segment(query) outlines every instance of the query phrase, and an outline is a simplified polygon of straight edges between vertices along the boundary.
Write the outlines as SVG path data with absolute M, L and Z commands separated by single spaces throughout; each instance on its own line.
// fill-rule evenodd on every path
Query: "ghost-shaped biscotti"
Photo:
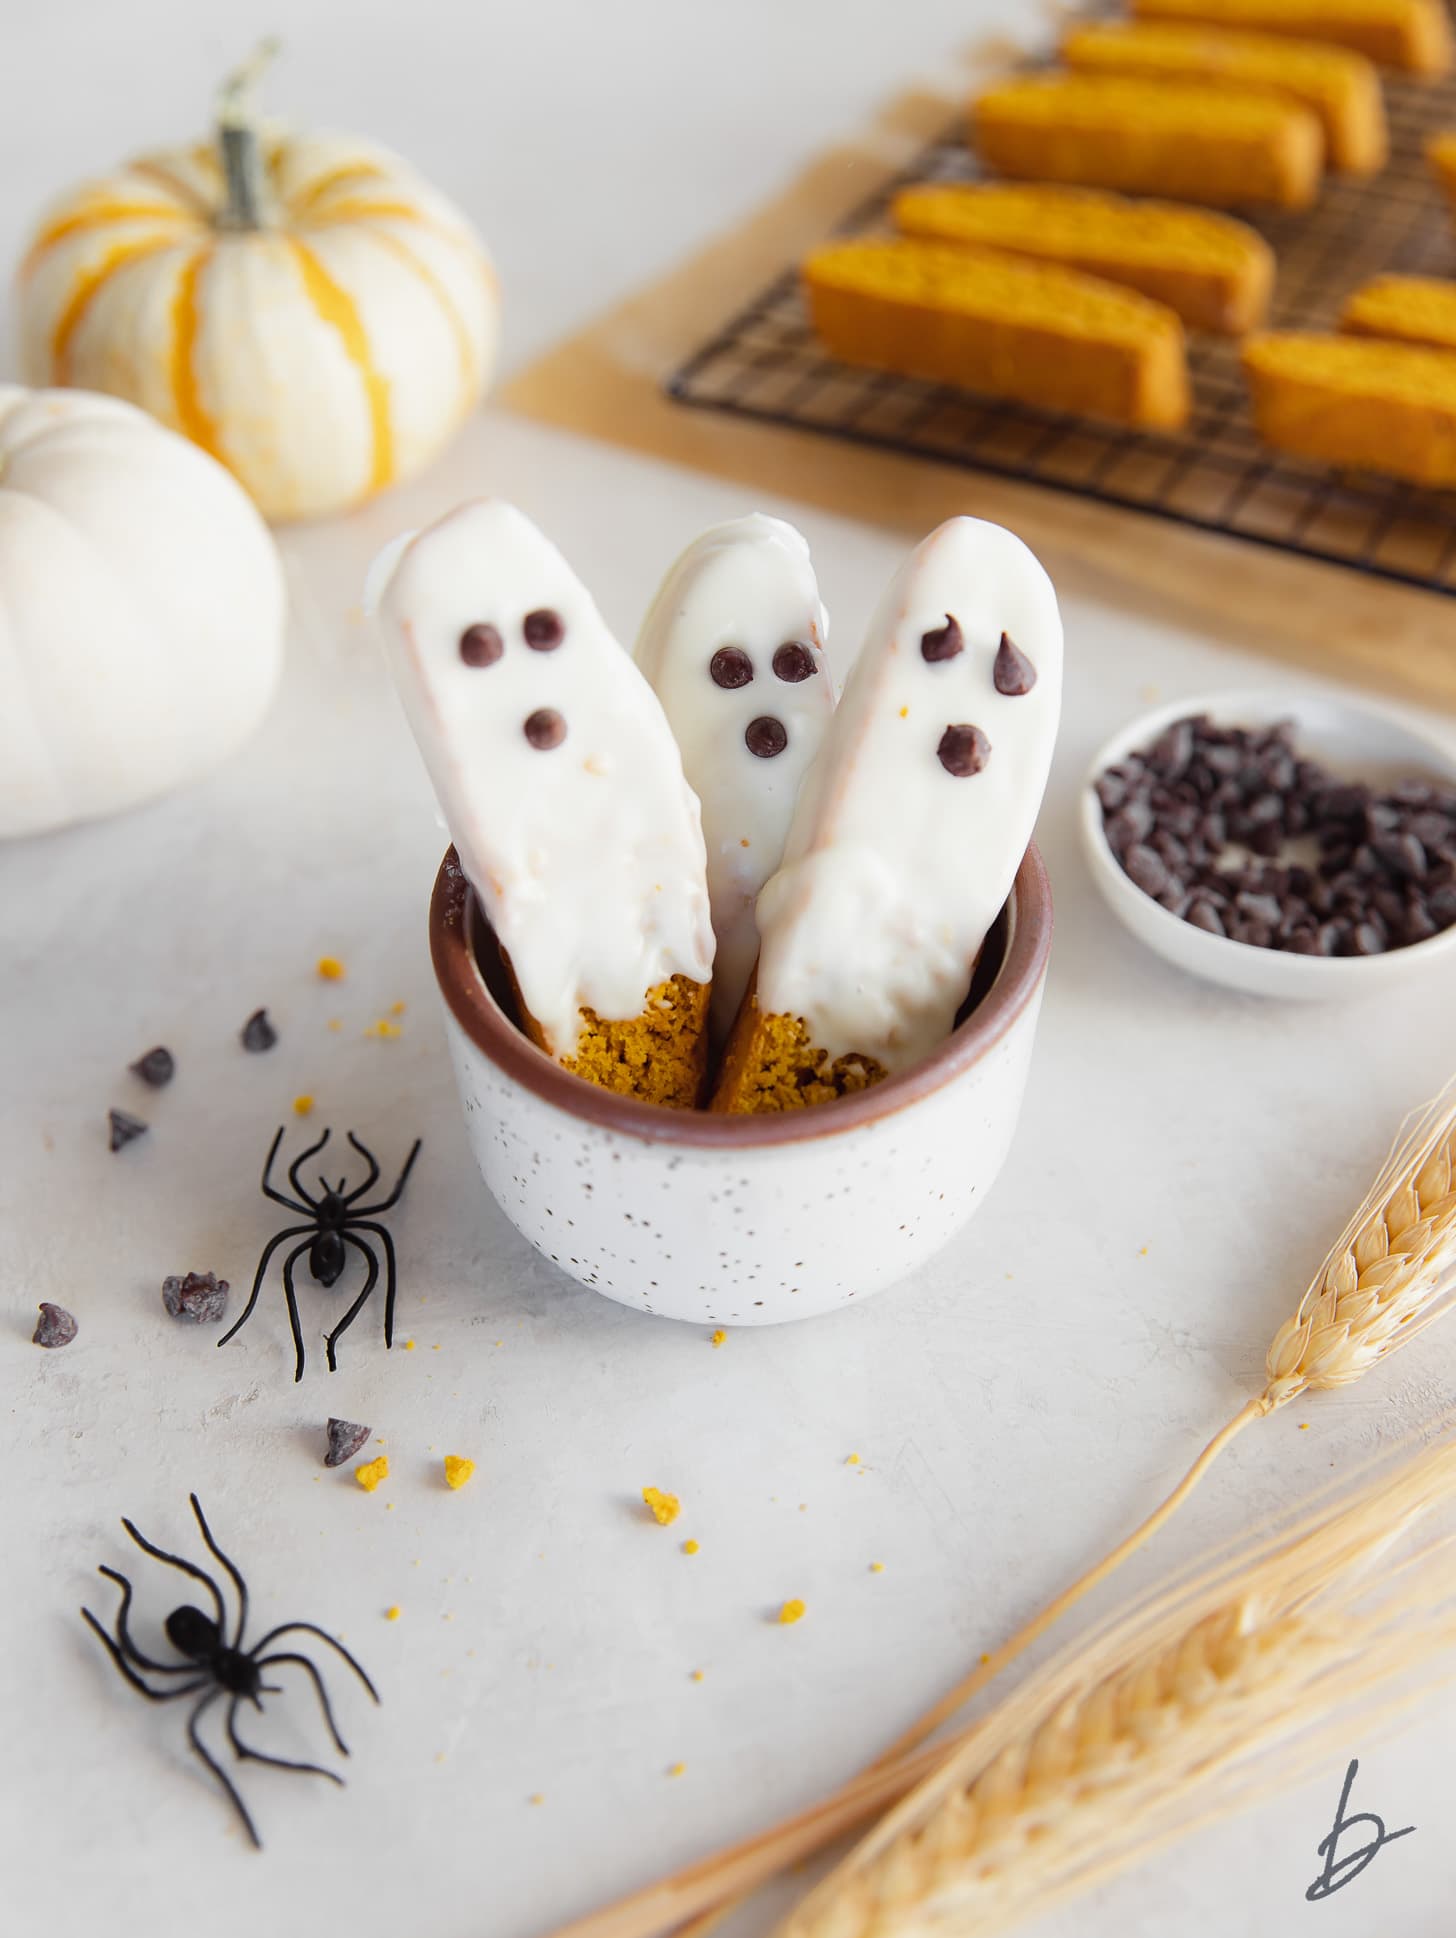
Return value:
M 917 547 L 891 582 L 800 795 L 781 865 L 756 905 L 761 944 L 754 988 L 740 1010 L 716 1088 L 715 1109 L 770 1112 L 825 1101 L 920 1063 L 951 1032 L 984 939 L 1010 892 L 1043 796 L 1059 719 L 1063 635 L 1052 582 L 1023 542 L 995 524 L 960 516 L 942 525 Z
M 704 1078 L 713 946 L 699 810 L 659 700 L 555 546 L 515 507 L 491 500 L 467 504 L 391 549 L 372 575 L 370 594 L 393 675 L 462 863 L 508 960 L 528 1033 L 557 1062 L 605 1088 L 682 1108 L 698 1104 Z
M 760 890 L 779 865 L 799 789 L 833 710 L 834 693 L 824 654 L 828 626 L 805 540 L 791 525 L 760 513 L 714 527 L 695 540 L 671 567 L 644 621 L 636 649 L 637 662 L 659 695 L 681 751 L 687 779 L 701 802 L 712 920 L 716 938 L 712 1007 L 715 1034 L 725 1035 L 737 1013 L 759 949 L 754 907 Z

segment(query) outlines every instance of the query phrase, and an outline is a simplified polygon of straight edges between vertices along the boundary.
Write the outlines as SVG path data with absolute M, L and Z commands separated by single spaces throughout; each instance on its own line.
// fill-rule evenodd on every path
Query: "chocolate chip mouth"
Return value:
M 754 678 L 754 666 L 748 653 L 738 647 L 726 646 L 715 651 L 709 663 L 709 673 L 715 685 L 727 690 L 736 690 L 750 683 Z
M 1276 951 L 1323 956 L 1366 956 L 1413 945 L 1456 925 L 1456 788 L 1411 778 L 1383 788 L 1343 779 L 1296 752 L 1294 723 L 1284 721 L 1264 730 L 1214 724 L 1207 715 L 1175 721 L 1153 744 L 1108 768 L 1095 782 L 1108 844 L 1129 880 L 1170 912 L 1208 933 Z
M 494 664 L 503 656 L 504 644 L 499 629 L 488 623 L 476 623 L 468 627 L 459 638 L 459 651 L 462 661 L 469 667 L 480 668 Z

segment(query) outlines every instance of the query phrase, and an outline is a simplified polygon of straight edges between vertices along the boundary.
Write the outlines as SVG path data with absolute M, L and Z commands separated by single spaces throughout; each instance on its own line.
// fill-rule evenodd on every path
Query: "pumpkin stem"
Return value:
M 218 217 L 219 227 L 252 231 L 263 225 L 264 179 L 258 125 L 253 96 L 259 79 L 279 51 L 280 42 L 269 37 L 224 82 L 219 92 L 217 115 L 218 137 L 228 199 Z

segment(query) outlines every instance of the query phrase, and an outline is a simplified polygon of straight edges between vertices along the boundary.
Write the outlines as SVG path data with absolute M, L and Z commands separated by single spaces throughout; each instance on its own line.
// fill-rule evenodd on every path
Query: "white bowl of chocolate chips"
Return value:
M 1116 915 L 1137 938 L 1184 970 L 1244 992 L 1293 999 L 1333 999 L 1362 995 L 1384 982 L 1456 961 L 1456 740 L 1445 745 L 1379 708 L 1345 699 L 1275 691 L 1227 693 L 1179 701 L 1135 719 L 1099 752 L 1081 802 L 1084 844 L 1099 889 Z

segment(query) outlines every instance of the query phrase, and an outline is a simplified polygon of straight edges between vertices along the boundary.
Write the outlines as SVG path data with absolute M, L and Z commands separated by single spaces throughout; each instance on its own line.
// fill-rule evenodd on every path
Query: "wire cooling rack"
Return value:
M 1191 333 L 1187 350 L 1194 403 L 1187 426 L 1177 433 L 1144 433 L 974 395 L 945 385 L 849 366 L 827 358 L 811 332 L 794 268 L 783 272 L 673 374 L 665 388 L 679 402 L 1033 483 L 1456 596 L 1456 494 L 1339 470 L 1272 451 L 1255 436 L 1235 340 Z M 1377 272 L 1456 275 L 1452 219 L 1422 153 L 1429 134 L 1456 125 L 1456 79 L 1418 82 L 1387 74 L 1384 79 L 1392 149 L 1387 169 L 1370 178 L 1328 175 L 1317 207 L 1303 213 L 1241 211 L 1277 251 L 1278 273 L 1271 327 L 1329 329 L 1349 292 Z M 973 180 L 980 174 L 959 120 L 841 224 L 844 233 L 884 228 L 893 193 L 913 181 Z

